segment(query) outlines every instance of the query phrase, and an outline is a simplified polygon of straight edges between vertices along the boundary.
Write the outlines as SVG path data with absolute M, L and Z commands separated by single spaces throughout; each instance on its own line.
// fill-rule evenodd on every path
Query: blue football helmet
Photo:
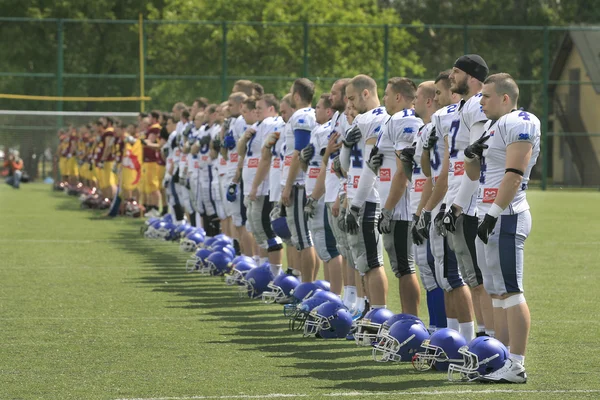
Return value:
M 183 232 L 191 226 L 186 222 L 185 222 L 181 224 L 177 226 L 177 227 L 175 230 L 175 234 L 176 234 L 178 239 L 180 239 Z
M 390 328 L 395 322 L 403 320 L 410 320 L 421 324 L 425 327 L 424 323 L 417 317 L 411 314 L 401 313 L 399 314 L 395 314 L 387 320 L 382 324 L 378 333 L 377 334 L 377 338 L 381 337 L 384 333 L 388 333 Z
M 324 280 L 315 280 L 313 283 L 320 289 L 324 290 L 325 291 L 329 291 L 331 290 L 329 281 Z
M 206 248 L 210 248 L 212 245 L 212 244 L 216 242 L 218 240 L 214 237 L 209 237 L 204 239 L 206 240 L 203 242 L 203 246 Z
M 253 258 L 245 255 L 239 255 L 241 256 L 236 256 L 232 261 L 232 265 L 234 266 L 239 262 L 244 261 L 255 265 L 256 267 L 256 264 Z
M 291 303 L 284 305 L 284 316 L 290 317 L 295 314 L 296 309 L 296 305 L 313 295 L 316 290 L 320 290 L 317 285 L 313 282 L 303 282 L 298 285 L 295 289 L 291 291 L 291 295 L 290 297 Z
M 253 260 L 251 258 L 250 261 L 242 260 L 235 263 L 232 260 L 232 268 L 230 274 L 226 275 L 225 280 L 226 285 L 242 285 L 243 280 L 248 272 L 252 269 L 257 267 Z
M 224 276 L 225 274 L 230 272 L 231 266 L 232 257 L 227 254 L 223 252 L 213 252 L 206 260 L 204 264 L 210 268 L 210 274 L 214 276 Z
M 333 301 L 328 301 L 311 310 L 304 324 L 304 337 L 313 336 L 318 336 L 325 339 L 341 338 L 345 338 L 351 330 L 352 324 L 352 316 L 344 305 Z
M 323 298 L 309 298 L 296 305 L 294 313 L 290 316 L 289 325 L 289 329 L 293 331 L 296 330 L 302 330 L 307 319 L 311 311 L 323 303 L 327 302 L 327 300 Z
M 362 319 L 357 320 L 356 329 L 354 336 L 357 346 L 371 346 L 375 341 L 382 324 L 394 316 L 394 313 L 390 310 L 386 308 L 375 308 L 367 312 Z
M 274 278 L 270 266 L 262 264 L 262 266 L 251 269 L 246 275 L 242 281 L 243 285 L 239 289 L 240 297 L 244 297 L 257 298 L 261 296 L 264 291 L 268 289 L 268 285 Z
M 200 272 L 204 266 L 204 262 L 208 256 L 212 254 L 209 250 L 205 249 L 198 249 L 195 253 L 191 258 L 187 260 L 186 265 L 186 272 L 190 273 L 195 271 Z
M 420 371 L 426 371 L 433 368 L 438 371 L 447 371 L 449 363 L 460 364 L 463 362 L 463 357 L 458 350 L 467 344 L 465 338 L 456 331 L 449 328 L 443 328 L 433 333 L 429 339 L 423 341 L 422 346 L 425 351 L 416 354 L 412 360 L 414 368 Z
M 291 239 L 291 232 L 288 226 L 287 222 L 286 217 L 280 217 L 271 221 L 271 225 L 274 233 L 282 239 Z
M 318 289 L 308 298 L 318 298 L 323 299 L 328 302 L 334 302 L 343 305 L 342 299 L 339 296 L 332 292 L 326 291 L 319 289 Z
M 214 236 L 215 239 L 219 241 L 224 241 L 228 243 L 229 244 L 233 245 L 233 239 L 222 233 Z
M 191 232 L 193 233 L 188 234 L 185 238 L 181 240 L 180 245 L 180 250 L 184 252 L 191 252 L 195 251 L 197 247 L 201 245 L 204 241 L 204 235 L 196 231 Z
M 472 381 L 476 380 L 480 377 L 494 372 L 503 367 L 506 361 L 509 357 L 509 353 L 505 345 L 498 340 L 492 337 L 482 336 L 474 339 L 466 346 L 461 347 L 458 351 L 463 357 L 462 363 L 451 363 L 448 367 L 448 379 L 451 381 Z
M 378 362 L 390 362 L 411 361 L 414 355 L 418 352 L 422 350 L 421 344 L 431 336 L 425 326 L 413 320 L 401 320 L 396 322 L 390 327 L 389 331 L 383 334 L 373 345 L 372 355 L 374 360 Z
M 182 230 L 180 233 L 180 238 L 184 238 L 189 234 L 196 231 L 196 228 L 190 225 L 186 225 Z
M 169 222 L 161 221 L 158 225 L 156 229 L 156 232 L 157 238 L 165 240 L 171 240 L 174 234 L 175 228 L 176 230 L 176 225 L 173 224 Z
M 231 259 L 235 258 L 235 251 L 231 245 L 227 244 L 225 245 L 221 243 L 214 243 L 208 248 L 213 252 L 221 252 L 227 254 Z
M 161 221 L 170 223 L 174 223 L 174 221 L 173 216 L 169 213 L 168 213 L 161 217 Z
M 155 239 L 159 239 L 158 233 L 157 231 L 159 226 L 162 222 L 159 218 L 154 218 L 154 220 L 149 224 L 144 232 L 145 239 L 146 238 Z
M 278 303 L 283 304 L 290 301 L 291 291 L 295 289 L 299 284 L 300 286 L 300 281 L 296 277 L 289 275 L 285 274 L 281 274 L 274 278 L 273 282 L 268 285 L 269 291 L 263 292 L 262 297 L 263 302 L 268 303 Z

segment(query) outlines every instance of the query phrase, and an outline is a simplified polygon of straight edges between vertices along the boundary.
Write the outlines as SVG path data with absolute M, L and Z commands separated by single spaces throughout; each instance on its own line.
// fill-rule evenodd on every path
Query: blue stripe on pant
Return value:
M 519 287 L 517 275 L 517 264 L 516 245 L 515 241 L 517 229 L 517 225 L 519 214 L 514 215 L 504 215 L 500 217 L 500 221 L 499 250 L 500 264 L 507 293 L 517 293 L 521 291 Z
M 324 206 L 324 215 L 323 213 L 326 244 L 326 248 L 331 258 L 338 257 L 340 254 L 337 248 L 337 243 L 335 238 L 331 227 L 329 223 L 328 211 L 326 206 Z

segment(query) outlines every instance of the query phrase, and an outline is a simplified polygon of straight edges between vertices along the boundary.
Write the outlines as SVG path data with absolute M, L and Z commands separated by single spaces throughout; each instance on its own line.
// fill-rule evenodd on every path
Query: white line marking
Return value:
M 74 243 L 78 244 L 97 243 L 102 243 L 100 242 L 108 243 L 116 241 L 115 239 L 91 239 L 87 240 L 77 239 L 13 239 L 15 238 L 10 239 L 6 238 L 7 239 L 0 239 L 0 242 L 8 242 L 16 244 L 21 243 Z M 120 239 L 117 241 L 138 241 L 142 242 L 143 238 L 133 238 L 129 239 Z M 164 244 L 162 243 L 158 241 L 157 242 L 153 242 L 153 244 Z M 173 245 L 167 242 L 164 242 L 165 244 Z
M 416 396 L 420 395 L 431 396 L 474 394 L 526 394 L 530 393 L 535 394 L 591 394 L 600 393 L 600 390 L 581 390 L 577 389 L 553 390 L 529 390 L 507 389 L 496 389 L 472 390 L 468 390 L 420 391 L 382 392 L 341 392 L 325 394 L 278 394 L 278 393 L 262 395 L 236 395 L 214 396 L 194 396 L 172 397 L 140 398 L 121 398 L 116 400 L 184 400 L 207 399 L 254 399 L 277 398 L 314 397 L 358 397 L 381 396 Z

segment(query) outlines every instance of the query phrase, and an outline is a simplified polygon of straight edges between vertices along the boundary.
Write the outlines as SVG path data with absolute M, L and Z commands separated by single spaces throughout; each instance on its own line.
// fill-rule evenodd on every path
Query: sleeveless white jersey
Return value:
M 331 154 L 327 162 L 327 168 L 325 180 L 325 190 L 324 201 L 328 203 L 332 203 L 336 201 L 339 193 L 347 181 L 343 178 L 338 178 L 333 169 L 333 159 L 340 154 L 339 150 Z M 337 111 L 334 115 L 331 121 L 331 130 L 329 136 L 335 133 L 339 134 L 338 144 L 340 143 L 345 136 L 346 132 L 350 126 L 345 113 Z
M 490 147 L 484 151 L 481 163 L 480 185 L 477 196 L 477 207 L 480 215 L 486 214 L 494 202 L 505 173 L 507 147 L 512 144 L 522 142 L 531 143 L 533 147 L 531 158 L 523 176 L 521 185 L 517 191 L 515 196 L 508 206 L 501 215 L 514 215 L 530 209 L 526 196 L 526 192 L 531 171 L 536 162 L 540 152 L 540 144 L 541 132 L 539 119 L 534 115 L 528 112 L 517 110 L 503 116 L 494 124 L 490 120 L 486 124 L 486 133 L 491 135 L 486 144 Z
M 379 172 L 379 177 L 378 190 L 381 206 L 384 207 L 392 186 L 392 180 L 397 170 L 397 159 L 396 152 L 412 145 L 416 135 L 423 123 L 421 119 L 415 116 L 415 109 L 405 109 L 396 113 L 386 121 L 381 130 L 377 143 L 378 151 L 384 154 L 382 165 Z M 394 208 L 393 219 L 407 221 L 412 219 L 409 208 L 410 200 L 410 187 L 408 187 Z
M 416 148 L 415 151 L 415 155 L 414 159 L 417 165 L 417 166 L 413 168 L 412 181 L 410 185 L 410 214 L 414 215 L 416 212 L 421 199 L 427 178 L 422 171 L 421 158 L 423 151 L 423 147 L 424 141 L 428 139 L 434 124 L 430 122 L 420 128 L 416 135 L 414 144 Z
M 257 132 L 246 142 L 246 153 L 244 157 L 244 165 L 242 171 L 242 177 L 244 184 L 244 190 L 243 194 L 246 196 L 251 192 L 253 182 L 257 172 L 260 159 L 261 150 L 263 142 L 264 132 L 261 128 L 264 122 L 256 122 L 246 129 L 253 129 Z M 257 194 L 261 195 L 262 188 L 265 186 L 264 181 L 259 188 Z
M 464 166 L 464 151 L 471 142 L 471 129 L 476 123 L 488 120 L 483 112 L 480 103 L 481 96 L 480 92 L 465 102 L 461 101 L 456 117 L 452 122 L 448 136 L 448 143 L 450 147 L 450 164 L 448 180 L 448 190 L 444 201 L 447 205 L 452 203 L 459 190 L 462 177 L 465 173 Z M 469 207 L 462 211 L 467 215 L 475 215 L 476 211 L 476 199 L 474 194 Z
M 231 122 L 230 128 L 228 133 L 234 137 L 236 144 L 241 136 L 243 135 L 247 128 L 247 124 L 242 115 L 240 115 Z M 238 165 L 239 157 L 237 150 L 237 146 L 236 148 L 227 151 L 228 158 L 226 170 L 226 174 L 230 177 L 233 178 Z
M 324 124 L 316 126 L 311 133 L 311 138 L 310 143 L 314 146 L 315 150 L 314 154 L 307 167 L 305 187 L 307 196 L 311 195 L 315 187 L 318 175 L 319 175 L 322 163 L 322 155 L 327 145 L 329 133 L 331 132 L 331 121 L 329 121 Z
M 347 196 L 349 200 L 353 199 L 359 184 L 360 177 L 364 166 L 364 162 L 368 159 L 369 154 L 365 154 L 366 141 L 372 138 L 378 138 L 384 123 L 389 117 L 384 106 L 380 106 L 357 116 L 354 120 L 352 126 L 358 126 L 362 134 L 361 140 L 351 149 L 350 166 L 348 173 L 347 188 Z M 366 201 L 375 203 L 379 203 L 379 195 L 374 187 L 367 197 Z
M 289 160 L 291 166 L 291 157 L 295 149 L 295 131 L 302 130 L 311 132 L 317 126 L 315 112 L 314 108 L 304 108 L 296 111 L 290 118 L 289 122 L 290 128 L 286 133 L 286 138 L 285 161 Z M 305 173 L 300 167 L 297 175 L 295 178 L 295 184 L 301 185 L 305 185 Z M 289 171 L 289 164 L 288 169 Z

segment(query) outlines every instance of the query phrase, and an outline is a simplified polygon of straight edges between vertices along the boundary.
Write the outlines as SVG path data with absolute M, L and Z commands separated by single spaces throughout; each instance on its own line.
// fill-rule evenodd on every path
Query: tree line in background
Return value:
M 543 53 L 543 31 L 511 30 L 424 28 L 423 24 L 482 25 L 565 25 L 594 23 L 600 20 L 600 11 L 595 0 L 473 0 L 468 2 L 457 0 L 289 0 L 285 1 L 239 0 L 97 0 L 92 3 L 72 0 L 6 0 L 0 3 L 0 15 L 7 17 L 98 19 L 136 19 L 141 11 L 147 20 L 236 21 L 329 24 L 410 24 L 415 26 L 389 28 L 388 76 L 406 76 L 417 79 L 432 79 L 441 70 L 449 67 L 464 50 L 480 54 L 487 60 L 492 72 L 505 71 L 520 80 L 541 80 Z M 312 77 L 348 77 L 365 72 L 383 83 L 385 34 L 383 27 L 318 26 L 309 28 L 308 36 L 308 65 L 304 65 L 304 29 L 302 25 L 276 26 L 233 24 L 227 27 L 227 90 L 236 79 L 249 76 L 271 77 L 257 79 L 267 91 L 281 95 L 288 91 L 292 79 L 306 72 Z M 146 75 L 197 75 L 215 77 L 210 79 L 160 79 L 148 76 L 145 93 L 153 98 L 146 108 L 169 109 L 175 101 L 191 102 L 195 97 L 204 96 L 213 101 L 221 101 L 222 44 L 222 25 L 176 24 L 146 24 Z M 68 96 L 135 96 L 139 94 L 139 79 L 127 75 L 138 75 L 138 24 L 78 23 L 64 23 L 63 39 L 64 71 L 70 74 L 119 74 L 120 79 L 65 77 L 63 95 Z M 0 72 L 57 74 L 57 24 L 36 22 L 0 22 Z M 28 94 L 54 96 L 57 92 L 55 75 L 32 77 L 0 77 L 0 93 Z M 64 110 L 97 111 L 138 111 L 139 103 L 79 103 L 65 103 Z M 541 86 L 524 83 L 522 87 L 521 105 L 539 114 Z M 56 109 L 56 103 L 0 99 L 1 109 Z M 550 36 L 550 61 L 560 39 L 564 33 L 552 32 Z M 329 90 L 332 80 L 317 79 L 318 89 Z M 282 80 L 272 77 L 290 77 Z

